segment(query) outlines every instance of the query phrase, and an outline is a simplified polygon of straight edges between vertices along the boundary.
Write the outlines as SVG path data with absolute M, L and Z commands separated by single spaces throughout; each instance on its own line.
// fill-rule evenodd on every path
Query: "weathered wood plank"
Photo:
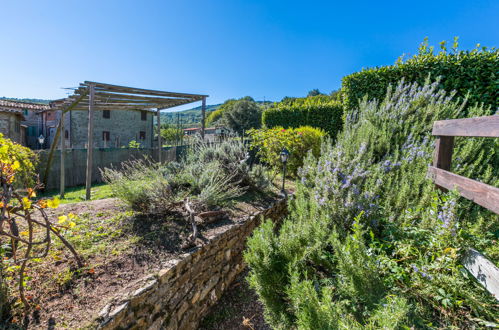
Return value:
M 43 180 L 43 182 L 44 190 L 47 185 L 48 180 L 48 176 L 50 172 L 51 164 L 52 166 L 53 155 L 56 148 L 61 130 L 61 126 L 59 121 L 56 131 L 49 153 L 48 158 L 46 164 Z M 62 110 L 65 113 L 74 109 L 79 103 L 86 95 L 87 94 L 82 94 L 75 100 L 74 100 L 70 103 L 63 106 L 58 109 Z
M 465 268 L 475 277 L 478 282 L 484 286 L 486 290 L 490 292 L 498 301 L 499 299 L 499 269 L 490 261 L 477 251 L 470 248 L 465 252 L 462 263 Z
M 61 111 L 60 125 L 60 129 L 62 137 L 60 138 L 61 142 L 60 149 L 61 147 L 60 162 L 60 197 L 64 199 L 65 193 L 65 136 L 64 119 L 65 115 L 64 111 Z
M 206 117 L 206 100 L 205 96 L 202 100 L 202 104 L 201 108 L 202 112 L 201 132 L 202 139 L 204 139 L 205 135 L 205 127 Z
M 439 136 L 455 136 L 478 137 L 499 137 L 499 115 L 495 115 L 489 116 L 471 118 L 447 120 L 438 121 L 434 122 L 432 134 Z
M 429 165 L 428 173 L 429 177 L 433 180 L 436 185 L 451 190 L 456 188 L 462 196 L 498 214 L 499 214 L 499 188 L 494 187 L 468 178 L 463 177 L 458 175 Z
M 436 141 L 435 152 L 433 163 L 433 166 L 445 170 L 450 170 L 451 166 L 452 157 L 454 141 L 454 137 L 448 136 L 438 136 Z
M 85 81 L 81 86 L 86 86 L 90 84 L 94 84 L 96 86 L 96 90 L 100 90 L 102 89 L 111 91 L 115 91 L 125 93 L 142 94 L 164 96 L 187 97 L 191 98 L 192 97 L 201 99 L 204 95 L 205 97 L 208 95 L 193 94 L 185 93 L 181 93 L 162 91 L 146 89 L 115 85 L 95 82 Z
M 157 121 L 158 139 L 158 162 L 161 163 L 162 161 L 162 146 L 161 127 L 161 122 L 160 113 L 160 109 L 157 109 Z
M 94 85 L 90 83 L 89 88 L 89 96 L 88 119 L 88 128 L 87 151 L 86 174 L 86 200 L 90 200 L 91 196 L 92 169 L 93 161 L 93 137 L 94 107 L 93 105 L 95 89 L 94 91 Z

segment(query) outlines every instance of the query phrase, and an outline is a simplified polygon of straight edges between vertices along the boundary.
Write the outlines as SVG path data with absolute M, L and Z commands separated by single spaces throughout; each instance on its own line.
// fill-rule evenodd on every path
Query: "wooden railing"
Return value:
M 452 158 L 453 144 L 455 136 L 470 137 L 499 137 L 499 115 L 474 118 L 450 120 L 438 121 L 434 123 L 432 134 L 437 137 L 433 166 L 429 166 L 429 175 L 438 187 L 445 189 L 452 189 L 456 188 L 462 196 L 498 214 L 499 214 L 499 188 L 494 187 L 471 179 L 460 176 L 450 172 Z
M 432 134 L 437 137 L 433 166 L 429 166 L 428 175 L 440 189 L 447 190 L 457 189 L 460 195 L 488 209 L 499 215 L 499 188 L 494 187 L 450 172 L 451 166 L 454 141 L 454 136 L 469 137 L 476 137 L 495 138 L 499 137 L 499 115 L 490 116 L 473 118 L 437 121 L 434 123 Z M 499 269 L 476 250 L 468 249 L 463 260 L 463 264 L 468 271 L 493 295 L 499 300 Z

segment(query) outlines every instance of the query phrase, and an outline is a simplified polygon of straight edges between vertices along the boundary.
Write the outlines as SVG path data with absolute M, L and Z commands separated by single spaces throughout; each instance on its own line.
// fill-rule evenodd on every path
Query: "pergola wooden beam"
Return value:
M 88 111 L 88 131 L 86 181 L 86 199 L 91 199 L 91 188 L 93 157 L 93 122 L 95 110 L 143 110 L 151 112 L 155 111 L 157 116 L 158 132 L 158 161 L 161 162 L 162 158 L 161 152 L 160 119 L 160 111 L 165 109 L 199 101 L 202 101 L 202 136 L 204 136 L 206 101 L 207 95 L 194 94 L 160 91 L 114 85 L 88 81 L 84 81 L 79 87 L 74 89 L 74 94 L 65 99 L 55 101 L 51 103 L 51 110 L 57 110 L 61 111 L 61 117 L 48 157 L 44 178 L 44 184 L 47 185 L 49 170 L 52 162 L 53 154 L 57 144 L 63 126 L 64 114 L 68 111 Z M 64 146 L 65 141 L 63 137 L 61 144 L 61 194 L 64 195 Z

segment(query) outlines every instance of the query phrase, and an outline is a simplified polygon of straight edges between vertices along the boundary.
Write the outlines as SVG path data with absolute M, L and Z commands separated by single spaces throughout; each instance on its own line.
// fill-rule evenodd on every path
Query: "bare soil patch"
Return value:
M 263 315 L 263 305 L 258 301 L 256 293 L 250 288 L 245 278 L 248 272 L 244 270 L 236 279 L 231 286 L 223 295 L 207 316 L 203 320 L 200 326 L 199 330 L 270 330 L 271 328 L 265 321 Z
M 30 278 L 27 284 L 27 294 L 33 306 L 28 325 L 29 329 L 44 329 L 83 328 L 90 322 L 113 296 L 120 292 L 132 289 L 140 279 L 152 272 L 160 270 L 167 261 L 189 251 L 183 248 L 192 230 L 185 213 L 180 209 L 160 217 L 144 216 L 133 214 L 117 199 L 110 198 L 101 200 L 62 205 L 57 209 L 51 211 L 52 220 L 57 221 L 58 216 L 73 213 L 78 215 L 76 227 L 65 236 L 85 259 L 86 267 L 82 269 L 77 269 L 70 253 L 59 243 L 46 259 L 33 263 L 27 273 Z M 227 211 L 227 217 L 207 225 L 199 224 L 200 237 L 197 241 L 198 246 L 204 244 L 204 237 L 211 237 L 225 231 L 228 227 L 265 208 L 273 201 L 275 197 L 261 196 L 246 196 Z M 20 302 L 15 302 L 15 316 L 6 322 L 20 325 L 22 323 Z M 12 277 L 8 282 L 15 300 L 16 277 Z

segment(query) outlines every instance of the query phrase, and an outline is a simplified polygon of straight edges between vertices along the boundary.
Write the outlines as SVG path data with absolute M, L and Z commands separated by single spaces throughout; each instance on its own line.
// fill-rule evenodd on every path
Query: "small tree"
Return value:
M 313 89 L 309 91 L 307 95 L 307 97 L 311 97 L 320 95 L 324 95 L 318 90 L 320 89 Z
M 172 144 L 176 142 L 181 140 L 183 136 L 183 130 L 169 125 L 165 125 L 167 126 L 162 126 L 161 130 L 161 134 L 162 140 L 168 144 Z
M 252 128 L 259 128 L 261 125 L 261 119 L 262 111 L 259 105 L 251 99 L 249 99 L 246 97 L 235 102 L 223 112 L 222 117 L 222 121 L 228 128 L 241 135 L 246 131 Z
M 19 296 L 27 311 L 30 305 L 25 295 L 26 279 L 25 273 L 29 262 L 37 258 L 43 258 L 47 256 L 54 236 L 58 238 L 72 253 L 79 267 L 83 267 L 83 262 L 73 247 L 62 235 L 62 231 L 74 227 L 73 217 L 60 216 L 58 224 L 52 223 L 44 209 L 49 208 L 56 208 L 60 202 L 56 199 L 52 200 L 42 199 L 37 201 L 33 200 L 36 195 L 36 190 L 41 187 L 39 183 L 32 188 L 26 184 L 28 176 L 33 173 L 34 168 L 31 161 L 35 157 L 31 150 L 4 138 L 0 133 L 0 236 L 3 242 L 10 241 L 10 244 L 2 244 L 2 264 L 0 264 L 0 273 L 5 264 L 16 270 L 19 276 L 18 285 Z M 15 189 L 23 184 L 25 189 L 21 190 Z

